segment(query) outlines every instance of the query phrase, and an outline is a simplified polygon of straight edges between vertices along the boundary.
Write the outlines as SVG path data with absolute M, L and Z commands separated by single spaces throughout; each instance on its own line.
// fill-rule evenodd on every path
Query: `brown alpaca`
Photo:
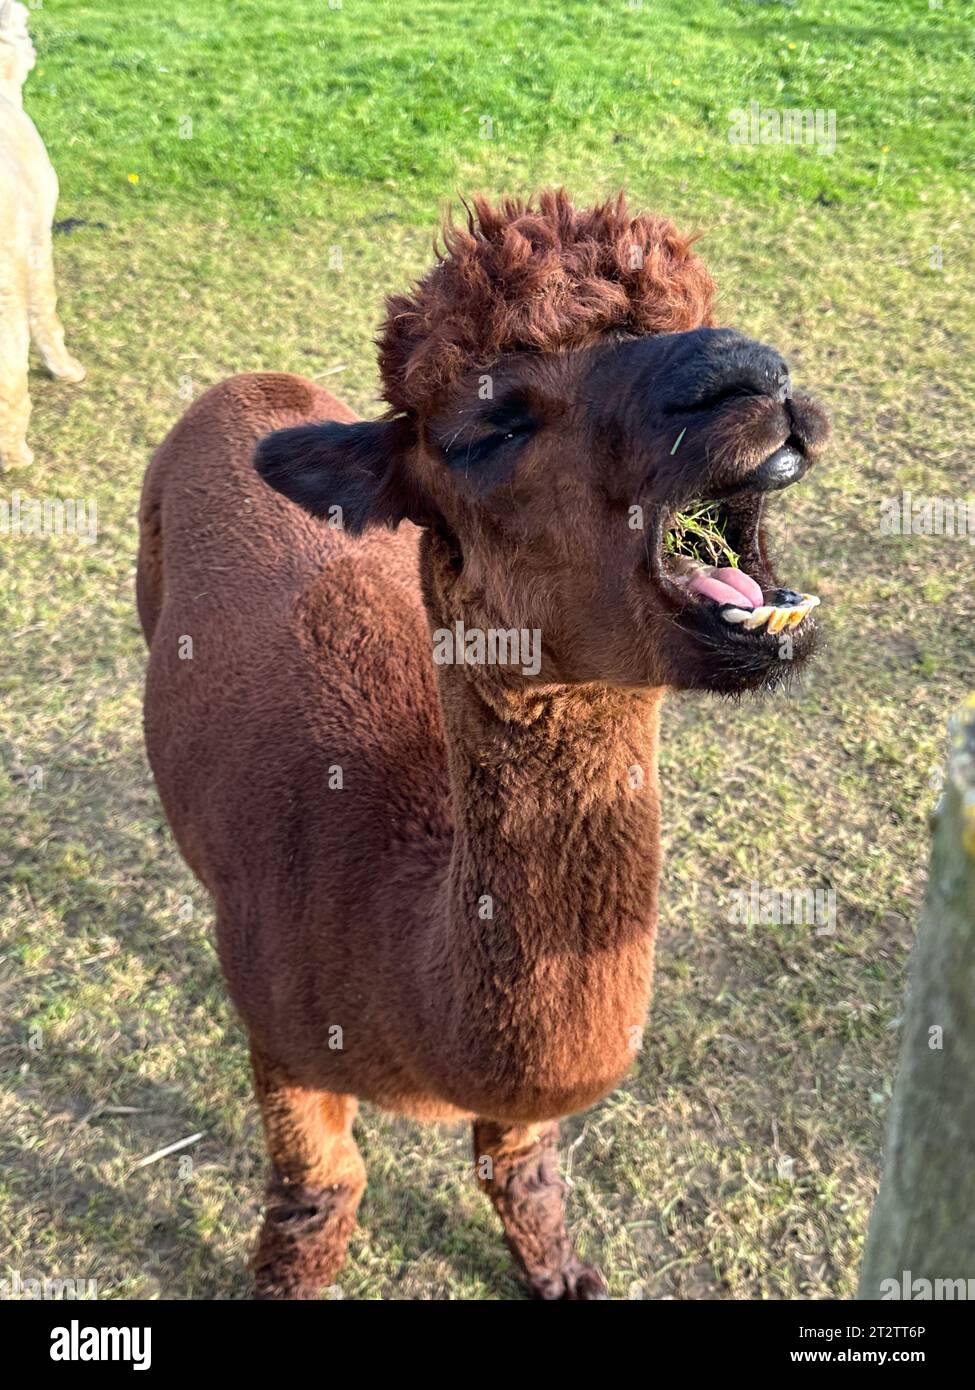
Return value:
M 440 263 L 406 296 L 392 298 L 379 344 L 387 417 L 364 423 L 322 389 L 290 374 L 241 375 L 214 388 L 191 407 L 156 454 L 144 483 L 138 610 L 151 648 L 146 693 L 146 742 L 163 803 L 183 855 L 215 899 L 220 962 L 247 1030 L 271 1163 L 266 1215 L 254 1266 L 259 1297 L 312 1298 L 338 1275 L 366 1177 L 352 1133 L 357 1098 L 415 1117 L 473 1119 L 476 1177 L 499 1211 L 508 1245 L 533 1294 L 544 1299 L 605 1297 L 603 1278 L 574 1255 L 563 1220 L 556 1120 L 605 1096 L 634 1061 L 650 997 L 660 855 L 656 747 L 659 700 L 666 686 L 731 692 L 771 685 L 809 655 L 816 633 L 802 596 L 778 588 L 765 552 L 763 495 L 796 479 L 823 446 L 828 428 L 820 408 L 793 392 L 781 357 L 731 330 L 711 328 L 712 282 L 687 240 L 662 218 L 628 215 L 623 199 L 578 211 L 563 192 L 544 192 L 535 205 L 476 203 L 463 229 L 448 228 Z M 741 568 L 674 557 L 665 543 L 676 507 L 710 497 Z

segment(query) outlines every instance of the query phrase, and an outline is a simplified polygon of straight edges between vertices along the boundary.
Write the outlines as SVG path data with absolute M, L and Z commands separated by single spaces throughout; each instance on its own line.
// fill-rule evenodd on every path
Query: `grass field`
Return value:
M 0 535 L 0 1265 L 0 1276 L 97 1278 L 100 1297 L 241 1298 L 249 1291 L 244 1265 L 258 1222 L 264 1160 L 242 1033 L 225 998 L 209 931 L 209 906 L 175 851 L 150 781 L 139 732 L 144 650 L 133 601 L 137 496 L 148 455 L 193 395 L 235 370 L 289 369 L 323 380 L 363 413 L 376 408 L 372 336 L 383 296 L 429 263 L 431 233 L 445 199 L 473 191 L 521 191 L 554 180 L 588 200 L 627 185 L 634 201 L 701 229 L 726 320 L 776 345 L 834 413 L 835 447 L 804 486 L 775 506 L 780 570 L 821 597 L 829 647 L 794 694 L 740 705 L 671 698 L 661 741 L 667 851 L 655 1004 L 640 1062 L 613 1097 L 566 1124 L 571 1219 L 584 1251 L 602 1261 L 618 1298 L 849 1297 L 877 1179 L 907 959 L 925 874 L 926 831 L 949 712 L 973 682 L 971 539 L 881 534 L 883 499 L 971 496 L 972 296 L 963 286 L 972 260 L 970 25 L 922 0 L 850 0 L 846 3 L 516 3 L 254 0 L 231 4 L 47 0 L 31 17 L 39 60 L 25 94 L 61 178 L 60 218 L 81 222 L 56 242 L 63 320 L 89 379 L 72 389 L 32 371 L 34 468 L 0 478 L 0 496 L 95 499 L 98 539 Z M 370 1180 L 342 1289 L 349 1298 L 518 1298 L 493 1215 L 467 1176 L 468 1136 L 366 1112 L 360 1129 Z M 835 112 L 836 148 L 730 144 L 728 111 L 755 103 Z M 731 894 L 751 886 L 836 891 L 836 930 L 730 921 Z M 184 1152 L 135 1170 L 153 1150 L 202 1131 Z

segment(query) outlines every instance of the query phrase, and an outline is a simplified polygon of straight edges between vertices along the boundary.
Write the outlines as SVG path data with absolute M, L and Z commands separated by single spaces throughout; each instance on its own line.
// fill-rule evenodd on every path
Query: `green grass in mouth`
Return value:
M 684 556 L 710 565 L 739 567 L 739 555 L 731 548 L 724 534 L 725 524 L 717 503 L 695 502 L 682 511 L 675 513 L 664 537 L 665 554 Z

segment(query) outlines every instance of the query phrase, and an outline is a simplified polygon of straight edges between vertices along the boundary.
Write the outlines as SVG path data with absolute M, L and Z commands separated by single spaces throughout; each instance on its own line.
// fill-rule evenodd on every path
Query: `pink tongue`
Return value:
M 707 571 L 696 571 L 687 584 L 689 589 L 710 598 L 720 604 L 730 603 L 750 608 L 761 607 L 764 602 L 762 590 L 756 581 L 742 571 L 731 567 L 722 567 Z

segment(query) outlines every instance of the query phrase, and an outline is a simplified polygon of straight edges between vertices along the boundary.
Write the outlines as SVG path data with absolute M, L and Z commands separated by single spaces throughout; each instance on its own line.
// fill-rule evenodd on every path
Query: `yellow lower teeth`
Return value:
M 786 628 L 792 628 L 798 626 L 813 608 L 819 605 L 820 601 L 816 595 L 802 595 L 799 604 L 787 606 L 775 606 L 765 605 L 752 610 L 748 610 L 731 607 L 722 610 L 722 618 L 731 625 L 740 625 L 747 630 L 754 630 L 767 625 L 767 631 L 774 635 Z

